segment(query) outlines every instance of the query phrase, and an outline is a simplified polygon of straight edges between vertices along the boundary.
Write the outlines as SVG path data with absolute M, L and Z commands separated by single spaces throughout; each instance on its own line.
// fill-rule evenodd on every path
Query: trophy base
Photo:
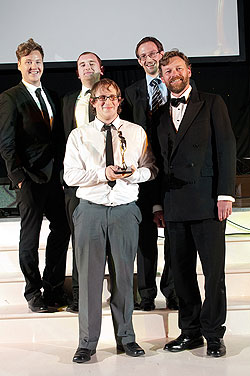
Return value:
M 115 174 L 132 174 L 133 171 L 132 171 L 131 167 L 127 167 L 126 169 L 121 169 L 123 168 L 119 167 L 118 171 L 115 172 Z

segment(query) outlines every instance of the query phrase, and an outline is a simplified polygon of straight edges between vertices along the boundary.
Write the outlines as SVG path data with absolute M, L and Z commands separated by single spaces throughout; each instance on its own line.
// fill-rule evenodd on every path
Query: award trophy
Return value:
M 120 147 L 122 159 L 122 165 L 123 166 L 119 167 L 118 171 L 114 172 L 117 174 L 132 174 L 132 170 L 131 167 L 127 167 L 126 163 L 125 162 L 125 157 L 124 159 L 125 152 L 127 148 L 126 144 L 126 140 L 124 136 L 122 136 L 122 132 L 118 130 L 118 136 L 120 140 Z

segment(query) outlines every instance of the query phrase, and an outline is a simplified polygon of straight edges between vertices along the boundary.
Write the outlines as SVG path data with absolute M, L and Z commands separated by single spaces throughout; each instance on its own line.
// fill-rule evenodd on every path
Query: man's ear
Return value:
M 101 76 L 104 75 L 104 68 L 105 67 L 101 66 L 100 73 Z
M 162 58 L 164 55 L 164 51 L 160 51 L 159 54 L 161 54 Z
M 143 67 L 143 65 L 140 60 L 141 59 L 137 59 L 137 60 L 139 64 L 139 65 Z

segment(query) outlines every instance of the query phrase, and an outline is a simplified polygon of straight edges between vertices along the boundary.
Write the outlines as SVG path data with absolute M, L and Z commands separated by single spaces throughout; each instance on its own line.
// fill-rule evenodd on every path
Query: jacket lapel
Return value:
M 192 89 L 192 91 L 189 103 L 188 102 L 187 107 L 181 123 L 178 132 L 177 132 L 171 156 L 173 155 L 176 149 L 184 136 L 196 117 L 200 111 L 202 107 L 204 102 L 199 99 L 198 92 L 194 89 Z

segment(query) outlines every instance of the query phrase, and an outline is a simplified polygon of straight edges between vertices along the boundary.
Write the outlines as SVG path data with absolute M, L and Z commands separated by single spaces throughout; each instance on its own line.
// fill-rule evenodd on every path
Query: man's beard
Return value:
M 171 93 L 178 94 L 184 91 L 184 89 L 188 86 L 189 82 L 189 77 L 185 77 L 181 76 L 182 77 L 177 77 L 182 80 L 177 84 L 172 84 L 170 81 L 167 86 L 167 87 Z

